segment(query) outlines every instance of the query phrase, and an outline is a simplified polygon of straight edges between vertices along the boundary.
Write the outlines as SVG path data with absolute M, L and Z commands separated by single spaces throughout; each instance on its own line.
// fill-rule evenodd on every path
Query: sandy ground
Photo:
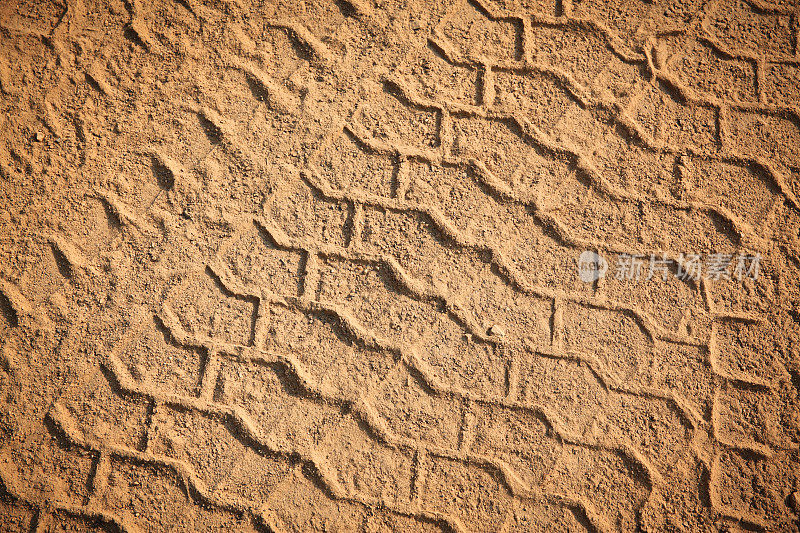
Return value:
M 1 0 L 0 22 L 0 531 L 797 531 L 800 508 L 800 201 L 800 71 L 798 5 L 794 0 L 468 0 L 306 0 L 273 5 L 243 0 Z M 582 281 L 579 256 L 588 249 L 609 264 L 604 277 Z M 639 254 L 644 259 L 642 277 L 626 276 L 620 260 Z M 699 277 L 684 276 L 695 253 L 704 261 Z M 739 258 L 759 258 L 759 271 L 740 270 Z

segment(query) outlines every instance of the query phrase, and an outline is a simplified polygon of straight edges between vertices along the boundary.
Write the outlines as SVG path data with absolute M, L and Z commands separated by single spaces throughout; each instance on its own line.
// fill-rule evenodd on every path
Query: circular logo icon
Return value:
M 604 277 L 608 269 L 608 263 L 604 258 L 595 252 L 587 250 L 581 253 L 578 259 L 578 274 L 580 279 L 585 282 L 590 283 Z

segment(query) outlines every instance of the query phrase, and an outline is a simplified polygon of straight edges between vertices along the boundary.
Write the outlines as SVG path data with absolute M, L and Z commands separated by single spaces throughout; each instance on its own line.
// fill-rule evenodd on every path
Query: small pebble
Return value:
M 40 131 L 37 131 L 35 135 L 35 140 L 38 142 L 42 142 L 44 139 L 44 133 Z
M 789 498 L 789 502 L 792 507 L 795 511 L 795 512 L 800 513 L 800 491 L 796 491 L 791 494 Z
M 491 335 L 500 337 L 505 336 L 505 332 L 504 331 L 500 326 L 495 324 L 496 325 L 492 325 L 487 332 Z

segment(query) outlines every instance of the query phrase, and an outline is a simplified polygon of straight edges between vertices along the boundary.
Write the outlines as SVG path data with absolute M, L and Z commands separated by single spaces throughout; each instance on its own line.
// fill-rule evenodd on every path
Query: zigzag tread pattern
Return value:
M 113 115 L 140 112 L 138 80 L 162 67 L 175 74 L 156 89 L 181 91 L 156 120 L 160 131 L 119 163 L 124 179 L 95 182 L 86 202 L 104 230 L 102 247 L 59 226 L 38 239 L 51 263 L 48 276 L 0 276 L 2 328 L 21 339 L 2 343 L 0 389 L 8 399 L 34 394 L 23 352 L 31 338 L 50 338 L 68 366 L 76 353 L 93 358 L 47 401 L 39 432 L 18 440 L 0 419 L 0 515 L 16 530 L 187 531 L 534 531 L 793 530 L 800 514 L 800 363 L 796 346 L 798 327 L 800 124 L 798 6 L 760 0 L 700 1 L 457 0 L 440 9 L 422 1 L 417 16 L 373 0 L 313 1 L 254 9 L 246 0 L 182 1 L 149 5 L 134 0 L 109 9 L 124 47 L 88 37 L 103 18 L 90 1 L 3 11 L 0 33 L 45 44 L 54 62 L 77 73 L 56 76 L 43 98 L 41 124 L 62 143 L 64 161 L 86 173 L 106 171 L 96 130 L 129 127 Z M 762 259 L 759 279 L 604 278 L 588 284 L 577 278 L 576 259 L 583 250 L 661 258 L 679 269 L 686 253 L 758 254 Z M 10 184 L 47 168 L 42 157 L 11 141 L 0 174 Z M 62 294 L 108 292 L 96 312 L 60 312 L 73 323 L 73 336 L 57 343 L 63 316 L 43 308 L 81 309 Z M 79 349 L 81 328 L 109 309 L 123 316 L 111 337 Z M 0 61 L 0 89 L 9 100 L 25 89 Z M 32 450 L 47 438 L 55 466 L 38 468 Z M 53 278 L 47 305 L 35 280 Z M 90 103 L 88 113 L 73 111 L 64 98 Z M 136 77 L 125 73 L 125 62 L 138 64 Z

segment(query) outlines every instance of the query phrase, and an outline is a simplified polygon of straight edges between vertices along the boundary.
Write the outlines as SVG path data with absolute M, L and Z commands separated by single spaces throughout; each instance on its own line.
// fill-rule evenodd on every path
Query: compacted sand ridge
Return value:
M 278 2 L 243 0 L 0 0 L 0 531 L 299 531 L 797 531 L 800 506 L 800 8 L 795 0 L 311 0 Z

